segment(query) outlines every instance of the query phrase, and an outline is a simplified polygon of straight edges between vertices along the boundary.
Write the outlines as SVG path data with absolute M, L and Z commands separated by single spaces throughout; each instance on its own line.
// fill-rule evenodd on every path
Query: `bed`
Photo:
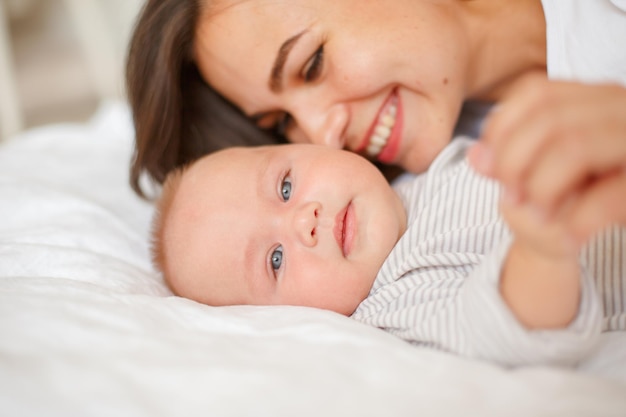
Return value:
M 533 367 L 511 370 L 408 344 L 392 336 L 333 313 L 300 307 L 209 307 L 172 295 L 149 262 L 148 238 L 152 205 L 131 193 L 127 178 L 133 135 L 128 109 L 123 102 L 105 102 L 87 123 L 52 125 L 26 131 L 0 147 L 0 416 L 368 416 L 626 416 L 626 332 L 605 333 L 600 348 L 576 369 Z

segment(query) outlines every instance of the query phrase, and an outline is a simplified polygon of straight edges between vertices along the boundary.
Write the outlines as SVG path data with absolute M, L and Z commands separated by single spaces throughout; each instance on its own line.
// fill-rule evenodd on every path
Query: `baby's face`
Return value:
M 166 255 L 166 265 L 171 277 L 171 285 L 178 294 L 210 305 L 299 305 L 326 309 L 349 315 L 367 295 L 383 262 L 406 228 L 406 215 L 401 201 L 378 170 L 368 161 L 353 153 L 312 145 L 283 145 L 257 148 L 232 148 L 202 158 L 185 173 L 172 206 L 163 237 Z

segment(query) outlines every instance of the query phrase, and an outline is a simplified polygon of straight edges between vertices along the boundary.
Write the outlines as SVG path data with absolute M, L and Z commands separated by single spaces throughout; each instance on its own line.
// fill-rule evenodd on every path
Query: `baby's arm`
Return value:
M 499 105 L 499 110 L 490 115 L 483 131 L 480 145 L 470 151 L 469 159 L 479 172 L 499 180 L 515 199 L 521 200 L 547 220 L 539 225 L 545 227 L 557 220 L 567 229 L 566 243 L 572 248 L 584 243 L 612 223 L 626 224 L 626 203 L 623 197 L 626 187 L 626 88 L 615 85 L 594 85 L 571 82 L 557 82 L 534 76 L 523 79 Z M 513 225 L 517 239 L 511 250 L 511 255 L 507 262 L 501 286 L 502 294 L 520 320 L 530 327 L 550 327 L 565 322 L 576 296 L 576 279 L 566 279 L 568 269 L 573 260 L 558 262 L 556 257 L 546 258 L 546 244 L 538 252 L 539 245 L 525 245 L 525 225 Z M 563 274 L 551 274 L 549 270 L 557 267 Z M 550 291 L 564 291 L 560 297 Z M 543 275 L 554 277 L 542 282 Z M 555 322 L 544 322 L 541 318 L 549 319 Z M 551 313 L 544 316 L 544 308 Z M 550 305 L 552 295 L 554 304 Z
M 544 220 L 532 217 L 534 213 L 498 205 L 500 197 L 498 184 L 475 174 L 466 164 L 460 163 L 470 142 L 459 137 L 443 151 L 425 176 L 425 182 L 418 195 L 408 194 L 411 189 L 407 184 L 405 201 L 415 203 L 410 208 L 412 225 L 392 253 L 381 273 L 380 287 L 366 299 L 357 311 L 355 318 L 372 325 L 383 328 L 405 339 L 424 343 L 466 356 L 487 360 L 510 366 L 529 364 L 553 364 L 572 365 L 584 358 L 597 343 L 601 326 L 602 310 L 590 273 L 596 273 L 594 259 L 587 259 L 586 252 L 581 258 L 582 266 L 579 273 L 576 251 L 559 229 L 553 229 L 553 241 L 547 242 L 545 222 L 552 225 L 552 218 Z M 512 227 L 506 227 L 502 214 Z M 531 230 L 525 222 L 535 225 Z M 563 262 L 551 262 L 560 258 Z
M 503 298 L 516 318 L 528 329 L 548 329 L 565 328 L 577 316 L 581 293 L 580 270 L 578 259 L 578 249 L 568 236 L 562 224 L 555 218 L 543 220 L 528 206 L 511 203 L 505 200 L 501 204 L 501 212 L 515 236 L 502 270 L 500 289 Z

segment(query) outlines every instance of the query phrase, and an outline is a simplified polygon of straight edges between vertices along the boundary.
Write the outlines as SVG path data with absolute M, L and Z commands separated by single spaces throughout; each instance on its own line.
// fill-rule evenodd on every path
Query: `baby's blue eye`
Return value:
M 271 258 L 271 264 L 273 269 L 276 270 L 280 269 L 281 265 L 282 265 L 283 255 L 283 250 L 282 246 L 278 246 L 272 253 Z
M 281 186 L 281 193 L 282 197 L 285 202 L 289 200 L 291 195 L 292 186 L 291 181 L 289 178 L 285 178 L 282 183 Z

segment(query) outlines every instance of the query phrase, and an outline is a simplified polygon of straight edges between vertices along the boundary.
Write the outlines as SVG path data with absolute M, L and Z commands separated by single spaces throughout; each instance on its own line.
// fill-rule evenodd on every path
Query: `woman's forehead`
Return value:
M 325 3 L 325 0 L 203 0 L 203 12 L 210 16 L 215 16 L 239 7 L 247 7 L 257 11 L 266 10 L 278 17 L 284 17 L 284 13 L 288 12 L 292 9 L 303 8 L 311 8 L 311 6 L 317 6 Z
M 199 20 L 196 32 L 196 48 L 205 49 L 204 53 L 222 59 L 226 57 L 231 57 L 235 59 L 243 58 L 257 50 L 261 53 L 276 53 L 283 42 L 308 27 L 313 19 L 313 9 L 294 6 L 278 7 L 274 2 L 267 0 L 262 1 L 249 1 L 237 2 L 230 7 L 222 7 L 218 13 L 205 13 Z M 221 0 L 229 2 L 232 0 Z
M 235 23 L 239 23 L 238 29 L 244 32 L 248 30 L 250 24 L 264 25 L 271 22 L 278 23 L 288 23 L 295 17 L 315 14 L 322 10 L 326 15 L 328 11 L 327 7 L 323 5 L 324 0 L 318 0 L 314 1 L 308 0 L 219 0 L 215 1 L 207 1 L 208 6 L 203 9 L 200 22 L 215 21 L 226 16 L 230 19 L 234 19 Z
M 251 103 L 265 102 L 267 98 L 263 94 L 277 54 L 283 43 L 294 35 L 300 32 L 310 24 L 310 14 L 305 13 L 289 12 L 284 9 L 283 3 L 269 0 L 257 1 L 243 1 L 221 0 L 227 3 L 233 3 L 232 7 L 221 7 L 219 13 L 206 13 L 201 17 L 195 34 L 194 51 L 195 59 L 204 79 L 221 94 L 242 107 L 252 107 Z M 290 10 L 301 9 L 288 6 Z

